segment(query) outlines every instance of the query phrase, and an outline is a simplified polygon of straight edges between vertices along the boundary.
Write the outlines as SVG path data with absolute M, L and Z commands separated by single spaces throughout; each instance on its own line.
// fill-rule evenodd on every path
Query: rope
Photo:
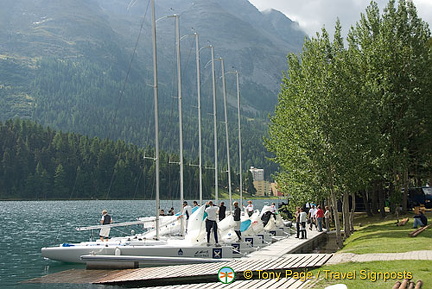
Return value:
M 131 59 L 129 63 L 127 73 L 123 83 L 122 88 L 119 92 L 119 96 L 115 111 L 114 116 L 112 120 L 111 127 L 114 127 L 114 124 L 117 118 L 118 112 L 118 108 L 123 98 L 126 85 L 128 81 L 131 70 L 132 64 L 136 55 L 136 53 L 138 46 L 139 40 L 140 40 L 144 25 L 146 16 L 148 12 L 149 8 L 150 1 L 149 1 L 141 23 L 140 29 L 134 48 Z M 114 180 L 115 174 L 115 170 L 114 168 L 112 175 L 106 196 L 106 199 L 108 199 Z M 135 4 L 131 2 L 128 7 L 128 9 Z M 110 131 L 108 137 L 110 140 L 112 131 Z

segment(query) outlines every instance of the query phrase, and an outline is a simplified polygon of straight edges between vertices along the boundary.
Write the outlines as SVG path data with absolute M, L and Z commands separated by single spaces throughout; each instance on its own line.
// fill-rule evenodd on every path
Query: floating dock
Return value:
M 283 239 L 252 253 L 245 257 L 216 263 L 195 264 L 116 270 L 94 270 L 74 269 L 48 275 L 27 281 L 24 283 L 60 283 L 83 284 L 96 284 L 115 285 L 131 287 L 176 288 L 219 288 L 223 286 L 227 288 L 249 288 L 253 287 L 266 288 L 300 288 L 310 280 L 299 278 L 299 273 L 314 269 L 323 265 L 331 258 L 333 254 L 292 254 L 306 250 L 325 237 L 325 233 L 313 231 L 308 231 L 308 239 L 298 239 L 293 236 Z M 218 278 L 218 272 L 223 267 L 230 267 L 236 274 L 235 282 L 229 284 L 222 284 Z

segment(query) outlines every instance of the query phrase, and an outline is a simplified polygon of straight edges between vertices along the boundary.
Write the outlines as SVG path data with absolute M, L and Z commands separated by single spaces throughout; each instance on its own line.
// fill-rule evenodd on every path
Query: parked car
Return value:
M 432 208 L 432 187 L 413 187 L 415 188 L 410 188 L 408 192 L 408 207 L 411 208 L 422 205 L 422 204 L 427 208 Z

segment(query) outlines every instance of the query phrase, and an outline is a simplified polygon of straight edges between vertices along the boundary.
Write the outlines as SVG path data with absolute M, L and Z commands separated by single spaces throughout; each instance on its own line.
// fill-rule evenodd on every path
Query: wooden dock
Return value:
M 117 270 L 79 270 L 75 269 L 48 275 L 27 281 L 25 283 L 69 283 L 117 285 L 131 287 L 176 288 L 218 288 L 222 286 L 226 288 L 248 288 L 252 287 L 269 288 L 301 288 L 306 282 L 293 275 L 295 273 L 304 272 L 322 266 L 331 258 L 332 254 L 292 254 L 301 250 L 306 246 L 310 246 L 326 234 L 309 230 L 308 239 L 303 240 L 291 237 L 280 240 L 245 257 L 224 262 L 199 264 L 179 265 L 164 267 L 158 267 Z M 222 284 L 218 279 L 218 271 L 223 267 L 230 267 L 235 271 L 236 281 L 230 284 Z M 281 278 L 274 278 L 277 274 Z

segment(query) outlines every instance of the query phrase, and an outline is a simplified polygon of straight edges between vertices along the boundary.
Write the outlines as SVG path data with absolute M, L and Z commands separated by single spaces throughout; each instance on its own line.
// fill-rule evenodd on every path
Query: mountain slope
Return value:
M 149 1 L 111 0 L 8 0 L 3 4 L 0 15 L 0 120 L 16 117 L 30 118 L 42 124 L 66 131 L 72 131 L 87 135 L 126 140 L 141 146 L 151 145 L 153 136 L 152 77 L 151 39 Z M 265 158 L 266 152 L 261 143 L 262 136 L 266 133 L 267 114 L 272 111 L 277 99 L 282 71 L 286 70 L 286 54 L 300 51 L 305 34 L 298 29 L 298 25 L 276 11 L 261 13 L 246 0 L 156 0 L 156 7 L 159 20 L 157 24 L 158 38 L 158 53 L 162 147 L 176 153 L 178 140 L 172 137 L 178 134 L 177 115 L 174 23 L 173 19 L 164 17 L 179 13 L 181 36 L 199 32 L 201 48 L 213 44 L 217 58 L 222 57 L 225 63 L 229 111 L 230 139 L 234 164 L 236 156 L 236 101 L 235 78 L 229 72 L 236 70 L 240 72 L 240 87 L 242 102 L 243 128 L 245 167 L 252 165 L 268 168 L 272 166 Z M 182 74 L 185 139 L 186 154 L 195 158 L 197 139 L 196 92 L 194 38 L 182 36 Z M 203 129 L 205 152 L 205 160 L 211 161 L 212 151 L 212 107 L 210 61 L 210 49 L 201 49 Z M 218 110 L 217 120 L 223 120 L 220 62 L 216 61 Z M 220 146 L 221 159 L 225 155 L 224 148 Z M 220 133 L 220 143 L 224 142 L 224 135 Z M 225 128 L 220 122 L 219 133 Z

